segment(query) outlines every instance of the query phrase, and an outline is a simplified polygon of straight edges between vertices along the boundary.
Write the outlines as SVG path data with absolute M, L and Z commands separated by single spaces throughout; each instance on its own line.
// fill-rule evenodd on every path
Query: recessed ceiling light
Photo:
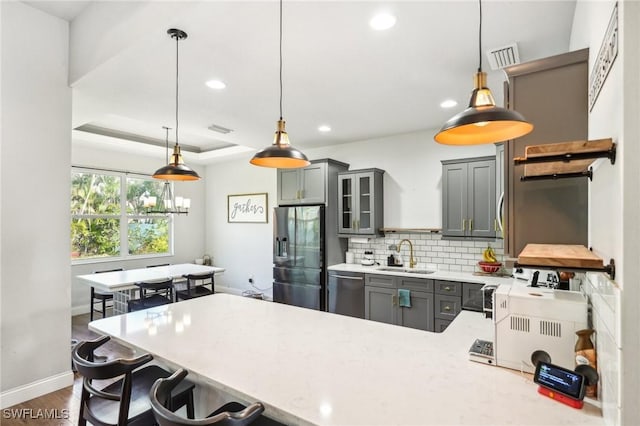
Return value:
M 379 13 L 372 18 L 369 22 L 369 25 L 374 29 L 379 31 L 386 30 L 394 26 L 396 22 L 396 17 L 387 13 Z
M 457 106 L 458 103 L 454 100 L 449 100 L 451 99 L 441 102 L 440 106 L 443 108 L 451 108 Z
M 329 132 L 331 131 L 331 127 L 327 125 L 322 125 L 318 127 L 318 131 L 324 133 Z
M 226 84 L 223 82 L 219 80 L 210 80 L 206 82 L 206 84 L 207 86 L 212 89 L 219 90 L 226 88 Z

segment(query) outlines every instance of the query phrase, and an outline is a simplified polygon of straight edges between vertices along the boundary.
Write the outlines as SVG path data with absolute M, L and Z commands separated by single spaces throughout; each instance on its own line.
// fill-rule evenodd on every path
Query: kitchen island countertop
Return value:
M 476 338 L 491 338 L 491 322 L 480 313 L 463 311 L 442 334 L 433 333 L 227 294 L 219 294 L 90 322 L 90 329 L 189 370 L 191 375 L 231 394 L 234 398 L 247 402 L 258 400 L 265 404 L 267 414 L 288 424 L 351 425 L 507 425 L 603 425 L 600 409 L 587 401 L 583 410 L 577 410 L 540 395 L 530 376 L 516 371 L 469 361 L 467 351 Z

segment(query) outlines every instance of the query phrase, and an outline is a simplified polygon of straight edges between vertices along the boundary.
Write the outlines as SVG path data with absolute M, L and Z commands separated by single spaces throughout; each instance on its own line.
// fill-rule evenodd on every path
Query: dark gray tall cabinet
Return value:
M 520 182 L 524 165 L 514 166 L 512 158 L 524 156 L 526 146 L 588 139 L 588 49 L 585 49 L 509 67 L 505 69 L 509 82 L 507 98 L 509 107 L 523 114 L 534 126 L 534 130 L 529 134 L 505 144 L 505 234 L 505 253 L 515 257 L 520 253 L 526 244 L 531 243 L 587 245 L 588 181 L 584 178 Z
M 495 184 L 496 174 L 495 169 L 496 157 L 479 157 L 474 158 L 455 160 L 443 160 L 442 188 L 443 196 L 442 231 L 443 236 L 450 237 L 475 237 L 490 238 L 496 236 L 496 201 Z

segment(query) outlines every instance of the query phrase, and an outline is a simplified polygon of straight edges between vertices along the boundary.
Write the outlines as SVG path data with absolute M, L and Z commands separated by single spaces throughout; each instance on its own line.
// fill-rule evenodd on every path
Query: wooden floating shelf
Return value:
M 575 141 L 550 144 L 527 146 L 525 152 L 525 157 L 514 157 L 514 165 L 525 165 L 522 181 L 531 180 L 556 179 L 578 177 L 588 177 L 591 181 L 593 174 L 589 167 L 596 158 L 608 158 L 614 165 L 616 156 L 616 145 L 611 138 L 587 141 Z
M 440 233 L 442 228 L 381 228 L 380 231 L 384 233 Z
M 546 269 L 565 270 L 582 272 L 593 271 L 600 271 L 609 274 L 612 280 L 615 278 L 615 267 L 613 259 L 611 259 L 609 265 L 604 265 L 603 260 L 595 255 L 592 251 L 581 245 L 541 244 L 527 244 L 518 257 L 518 260 L 513 267 L 529 267 Z

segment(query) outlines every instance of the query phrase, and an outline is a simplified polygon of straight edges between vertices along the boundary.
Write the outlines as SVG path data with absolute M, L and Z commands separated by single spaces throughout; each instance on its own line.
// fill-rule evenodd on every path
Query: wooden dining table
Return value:
M 217 275 L 222 274 L 226 269 L 213 266 L 184 263 L 154 267 L 133 269 L 100 273 L 78 275 L 77 279 L 91 287 L 103 292 L 114 292 L 114 314 L 118 315 L 127 312 L 127 303 L 129 299 L 136 297 L 137 287 L 135 283 L 139 282 L 166 279 L 168 278 L 179 279 L 188 274 L 202 274 L 212 272 Z

